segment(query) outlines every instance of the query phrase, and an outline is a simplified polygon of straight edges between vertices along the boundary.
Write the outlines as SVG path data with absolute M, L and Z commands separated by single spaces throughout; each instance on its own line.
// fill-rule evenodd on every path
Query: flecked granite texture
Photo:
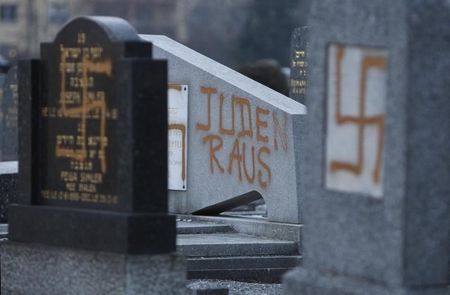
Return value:
M 115 295 L 153 294 L 168 295 L 186 294 L 186 271 L 184 258 L 176 254 L 156 255 L 129 255 L 100 252 L 77 250 L 39 245 L 10 242 L 1 242 L 0 246 L 1 252 L 1 294 L 31 294 L 36 295 L 87 294 L 98 295 L 102 294 Z
M 309 80 L 306 102 L 308 112 L 304 134 L 306 144 L 299 163 L 299 191 L 305 200 L 302 207 L 304 266 L 285 276 L 286 294 L 334 294 L 447 294 L 449 245 L 449 233 L 450 156 L 450 115 L 449 91 L 450 51 L 449 32 L 450 9 L 448 1 L 324 0 L 314 2 L 308 25 L 310 29 Z M 324 146 L 326 130 L 325 125 L 327 49 L 330 44 L 343 44 L 387 49 L 388 72 L 384 146 L 384 190 L 382 200 L 361 195 L 333 191 L 324 189 Z
M 9 204 L 17 202 L 17 191 L 16 187 L 18 172 L 18 161 L 10 161 L 8 162 L 0 162 L 0 222 L 7 222 L 7 216 L 8 208 Z

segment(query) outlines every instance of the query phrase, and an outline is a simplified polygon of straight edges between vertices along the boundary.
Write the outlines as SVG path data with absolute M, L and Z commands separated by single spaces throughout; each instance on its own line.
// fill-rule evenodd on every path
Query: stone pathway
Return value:
M 194 221 L 189 219 L 177 219 L 177 249 L 179 253 L 187 257 L 188 279 L 197 280 L 224 280 L 253 282 L 271 284 L 280 282 L 283 274 L 300 263 L 301 258 L 298 252 L 298 245 L 296 241 L 283 240 L 252 235 L 238 232 L 230 225 L 211 222 Z

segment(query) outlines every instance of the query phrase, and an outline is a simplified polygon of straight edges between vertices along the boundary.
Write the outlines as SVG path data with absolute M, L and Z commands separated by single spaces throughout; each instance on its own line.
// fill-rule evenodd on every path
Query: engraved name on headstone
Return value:
M 308 66 L 307 57 L 309 44 L 308 43 L 308 27 L 305 26 L 295 29 L 291 37 L 291 68 L 289 84 L 289 94 L 291 98 L 301 103 L 305 104 L 307 82 L 308 74 Z
M 56 77 L 49 86 L 49 94 L 41 105 L 42 128 L 48 131 L 39 138 L 45 157 L 41 162 L 42 176 L 40 195 L 42 204 L 72 203 L 79 205 L 84 204 L 119 205 L 119 197 L 116 186 L 118 178 L 117 171 L 118 160 L 117 147 L 120 143 L 117 134 L 119 110 L 118 97 L 113 92 L 112 84 L 117 74 L 116 65 L 113 65 L 113 48 L 108 41 L 93 32 L 80 28 L 79 29 L 57 39 L 54 46 L 44 46 L 44 55 L 49 54 L 48 66 L 54 72 Z

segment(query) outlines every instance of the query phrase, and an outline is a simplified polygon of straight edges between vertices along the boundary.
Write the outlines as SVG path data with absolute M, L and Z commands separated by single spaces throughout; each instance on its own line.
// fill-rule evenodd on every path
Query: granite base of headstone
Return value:
M 16 184 L 18 175 L 17 148 L 17 116 L 18 108 L 17 103 L 18 99 L 17 90 L 17 66 L 10 68 L 7 74 L 0 74 L 0 119 L 0 223 L 7 223 L 7 212 L 9 204 L 17 202 L 17 195 Z
M 0 162 L 0 223 L 4 223 L 7 222 L 8 209 L 9 205 L 17 202 L 17 192 L 16 188 L 18 172 L 18 161 L 10 161 L 8 162 Z
M 75 295 L 84 294 L 132 295 L 149 294 L 186 294 L 187 290 L 185 286 L 186 278 L 186 270 L 184 266 L 184 258 L 176 254 L 150 255 L 131 255 L 116 253 L 89 251 L 27 243 L 7 242 L 0 243 L 2 276 L 1 281 L 1 294 L 35 294 L 50 295 L 71 294 Z
M 448 128 L 450 121 L 449 77 L 450 65 L 450 44 L 449 39 L 450 3 L 444 0 L 428 1 L 390 1 L 328 0 L 314 2 L 309 20 L 308 84 L 306 99 L 308 114 L 302 136 L 305 144 L 300 159 L 298 185 L 304 202 L 301 208 L 304 225 L 302 229 L 303 263 L 301 267 L 290 272 L 284 277 L 284 295 L 443 295 L 449 293 L 448 283 L 450 192 L 450 139 Z
M 19 118 L 19 153 L 18 204 L 11 205 L 8 210 L 9 228 L 8 241 L 1 245 L 1 294 L 7 294 L 184 294 L 185 263 L 176 253 L 176 218 L 167 214 L 167 61 L 152 59 L 152 43 L 141 40 L 134 29 L 124 20 L 110 17 L 79 17 L 65 25 L 52 43 L 41 44 L 41 59 L 20 61 L 18 70 Z

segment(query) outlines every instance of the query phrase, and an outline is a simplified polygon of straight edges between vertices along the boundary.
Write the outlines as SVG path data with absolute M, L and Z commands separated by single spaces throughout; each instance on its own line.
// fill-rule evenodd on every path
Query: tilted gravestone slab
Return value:
M 294 30 L 291 37 L 291 58 L 289 88 L 289 97 L 303 104 L 305 103 L 307 82 L 308 74 L 308 67 L 307 56 L 309 49 L 308 38 L 308 27 L 304 26 L 305 27 L 300 27 Z
M 124 21 L 116 18 L 86 18 L 76 18 L 58 33 L 53 43 L 44 43 L 41 48 L 41 59 L 21 62 L 19 66 L 20 134 L 19 205 L 10 207 L 10 239 L 15 241 L 36 242 L 53 245 L 126 253 L 167 253 L 175 250 L 175 217 L 167 215 L 167 122 L 167 66 L 165 61 L 156 61 L 151 58 L 151 44 L 140 39 L 132 27 Z
M 301 154 L 299 181 L 301 194 L 305 200 L 302 213 L 304 219 L 303 235 L 304 265 L 285 276 L 285 294 L 447 294 L 449 243 L 450 137 L 448 131 L 450 124 L 450 94 L 449 90 L 450 50 L 449 34 L 450 8 L 448 1 L 329 1 L 314 1 L 310 24 L 310 49 L 307 60 L 310 66 L 307 95 L 308 114 L 305 129 L 305 153 Z
M 186 141 L 187 153 L 184 164 L 186 168 L 187 183 L 185 191 L 169 191 L 170 210 L 179 213 L 190 213 L 207 207 L 207 212 L 217 212 L 254 199 L 253 192 L 257 191 L 264 199 L 267 205 L 269 219 L 273 221 L 299 223 L 299 200 L 297 199 L 295 161 L 292 123 L 294 117 L 302 117 L 305 112 L 304 106 L 210 59 L 164 36 L 150 35 L 140 35 L 143 39 L 153 42 L 155 57 L 167 59 L 169 66 L 169 83 L 174 87 L 188 86 L 188 98 L 187 131 L 188 137 Z

